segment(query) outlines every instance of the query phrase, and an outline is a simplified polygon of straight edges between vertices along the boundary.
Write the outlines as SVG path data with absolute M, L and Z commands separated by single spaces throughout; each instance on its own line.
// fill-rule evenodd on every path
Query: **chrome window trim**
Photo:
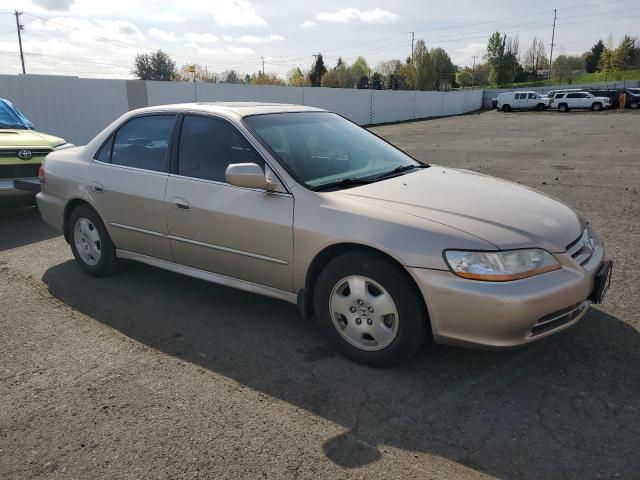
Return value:
M 287 301 L 294 304 L 297 304 L 297 295 L 293 293 L 256 283 L 232 277 L 187 266 L 124 250 L 116 249 L 116 256 L 120 258 L 133 260 L 177 273 L 182 274 L 214 283 L 249 292 L 263 295 Z
M 230 183 L 193 177 L 170 173 L 169 177 L 177 178 L 211 184 L 227 187 L 258 192 L 264 194 L 285 196 L 292 197 L 294 196 L 289 192 L 274 192 L 259 188 L 243 187 L 230 184 Z
M 167 177 L 170 175 L 168 172 L 164 172 L 153 170 L 143 169 L 141 168 L 128 166 L 103 162 L 96 159 L 92 159 L 91 163 L 96 163 L 110 167 L 126 170 L 136 171 L 146 173 L 155 174 L 161 176 Z

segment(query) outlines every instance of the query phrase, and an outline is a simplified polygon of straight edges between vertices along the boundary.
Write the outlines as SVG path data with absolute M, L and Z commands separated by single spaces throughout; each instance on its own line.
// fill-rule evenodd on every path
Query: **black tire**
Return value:
M 75 260 L 84 271 L 93 276 L 100 277 L 109 275 L 117 271 L 120 267 L 120 263 L 116 256 L 115 247 L 101 219 L 94 209 L 87 205 L 81 205 L 73 209 L 69 217 L 67 237 L 69 241 Z M 95 265 L 85 262 L 79 253 L 74 238 L 74 230 L 79 219 L 83 219 L 88 219 L 98 232 L 100 242 L 100 254 L 99 259 Z
M 569 108 L 567 104 L 566 103 L 562 103 L 558 105 L 558 111 L 562 113 L 564 113 L 569 112 Z
M 346 357 L 357 362 L 380 368 L 387 368 L 403 362 L 413 355 L 423 344 L 427 337 L 429 322 L 427 311 L 420 293 L 402 268 L 387 259 L 365 251 L 352 251 L 338 257 L 325 266 L 317 280 L 314 295 L 314 306 L 318 323 L 325 332 L 336 349 Z M 334 323 L 330 311 L 330 302 L 333 289 L 343 279 L 352 275 L 359 275 L 367 277 L 380 285 L 388 292 L 396 306 L 398 316 L 397 334 L 388 346 L 381 349 L 372 351 L 359 348 L 353 345 L 343 337 Z
M 536 107 L 536 111 L 544 111 L 546 108 L 544 104 L 537 104 Z
M 594 102 L 591 107 L 592 111 L 601 111 L 602 109 L 602 103 L 598 102 Z
M 511 108 L 509 104 L 506 104 L 502 106 L 502 111 L 505 112 L 510 112 L 511 110 Z
M 639 103 L 637 102 L 633 102 L 630 104 L 630 108 L 633 109 L 638 109 L 639 105 Z

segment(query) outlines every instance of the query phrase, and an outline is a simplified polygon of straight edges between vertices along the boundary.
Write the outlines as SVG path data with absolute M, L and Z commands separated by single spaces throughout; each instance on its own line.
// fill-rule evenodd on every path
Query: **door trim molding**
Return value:
M 195 268 L 140 254 L 126 250 L 116 249 L 116 256 L 119 258 L 133 260 L 166 270 L 196 278 L 217 284 L 286 301 L 295 304 L 297 303 L 297 296 L 293 293 L 267 286 Z
M 109 225 L 115 227 L 150 235 L 158 237 L 190 244 L 212 249 L 253 258 L 283 265 L 287 265 L 290 263 L 284 260 L 255 253 L 231 248 L 199 241 L 153 231 L 127 225 L 116 223 L 109 223 Z
M 254 258 L 271 262 L 283 265 L 288 265 L 289 263 L 284 260 L 276 258 L 245 251 L 199 241 L 171 235 L 166 235 L 168 239 L 190 244 L 212 249 Z

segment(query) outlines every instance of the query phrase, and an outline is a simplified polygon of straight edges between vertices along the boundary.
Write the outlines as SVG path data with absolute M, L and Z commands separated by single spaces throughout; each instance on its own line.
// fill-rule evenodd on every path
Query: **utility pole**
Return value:
M 264 60 L 264 56 L 261 56 L 262 64 L 262 74 L 264 77 L 265 71 Z
M 414 53 L 414 33 L 412 30 L 411 35 L 411 62 L 413 65 Z
M 555 31 L 557 16 L 557 11 L 558 10 L 554 9 L 554 18 L 552 34 L 552 39 L 550 47 L 550 53 L 549 66 L 548 79 L 549 85 L 551 82 L 552 65 L 553 57 L 553 52 L 555 35 Z
M 472 58 L 473 58 L 472 75 L 472 87 L 474 87 L 475 79 L 475 67 L 477 55 L 473 55 Z
M 19 44 L 20 56 L 22 67 L 22 71 L 23 75 L 26 74 L 25 67 L 23 50 L 21 36 L 21 30 L 23 29 L 23 25 L 20 22 L 19 18 L 23 13 L 16 10 L 15 10 L 14 14 L 16 18 L 16 24 L 18 36 Z

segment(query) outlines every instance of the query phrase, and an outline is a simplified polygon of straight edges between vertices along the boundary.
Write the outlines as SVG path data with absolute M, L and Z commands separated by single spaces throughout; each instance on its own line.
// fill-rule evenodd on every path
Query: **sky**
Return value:
M 27 73 L 106 78 L 133 78 L 131 71 L 135 54 L 163 49 L 180 65 L 197 63 L 216 73 L 231 69 L 246 73 L 258 72 L 264 57 L 265 71 L 285 76 L 291 68 L 309 69 L 315 53 L 322 52 L 327 66 L 332 67 L 339 57 L 350 63 L 359 55 L 363 55 L 373 69 L 382 60 L 407 58 L 411 51 L 411 32 L 415 32 L 415 40 L 424 39 L 428 48 L 443 47 L 457 66 L 469 66 L 482 61 L 488 36 L 495 31 L 518 35 L 522 54 L 535 36 L 542 39 L 549 50 L 555 7 L 557 17 L 554 55 L 580 53 L 588 49 L 600 38 L 617 44 L 625 33 L 636 37 L 640 32 L 640 5 L 637 0 L 539 0 L 535 2 L 518 2 L 507 0 L 457 0 L 453 2 L 438 0 L 401 0 L 394 2 L 327 0 L 321 2 L 276 0 L 0 0 L 0 75 L 21 73 L 14 9 L 22 11 L 23 43 Z

